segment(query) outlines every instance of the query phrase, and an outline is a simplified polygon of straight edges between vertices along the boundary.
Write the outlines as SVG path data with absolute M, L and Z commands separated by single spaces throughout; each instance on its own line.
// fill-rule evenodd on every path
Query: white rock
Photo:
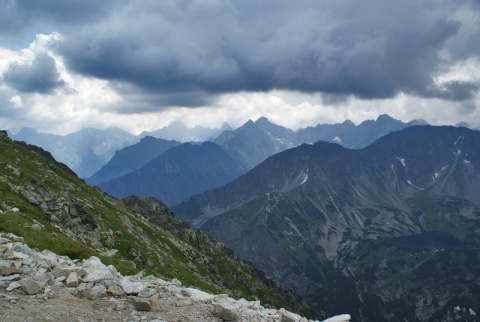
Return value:
M 214 297 L 214 295 L 210 294 L 200 290 L 192 288 L 186 288 L 186 290 L 188 290 L 190 294 L 190 298 L 191 298 L 195 301 L 211 301 Z
M 351 320 L 351 316 L 348 314 L 341 314 L 343 315 L 338 315 L 334 316 L 322 321 L 323 322 L 344 322 L 349 321 Z
M 181 281 L 179 281 L 179 280 L 175 278 L 171 280 L 171 283 L 176 286 L 179 287 L 183 286 L 182 285 Z
M 10 259 L 24 259 L 30 257 L 29 255 L 19 252 L 15 251 L 14 250 L 10 256 Z
M 137 294 L 143 291 L 145 288 L 144 284 L 141 282 L 133 282 L 128 279 L 129 278 L 123 277 L 122 277 L 120 281 L 120 284 L 123 290 L 126 294 Z
M 240 304 L 236 303 L 215 303 L 213 307 L 212 313 L 219 318 L 225 321 L 232 321 L 236 319 L 240 309 Z
M 68 287 L 78 287 L 79 283 L 78 276 L 76 272 L 71 272 L 68 276 L 65 283 Z
M 13 283 L 12 281 L 6 289 L 7 292 L 9 292 L 16 289 L 20 288 L 22 285 L 19 283 L 14 281 Z
M 87 273 L 83 280 L 86 282 L 97 282 L 109 279 L 113 279 L 115 278 L 110 270 L 102 263 L 98 257 L 92 256 L 88 260 L 84 261 L 83 266 L 86 269 Z

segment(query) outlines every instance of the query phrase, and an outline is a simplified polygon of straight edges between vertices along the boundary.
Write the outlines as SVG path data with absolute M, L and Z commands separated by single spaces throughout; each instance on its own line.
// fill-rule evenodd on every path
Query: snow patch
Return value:
M 404 167 L 406 168 L 405 160 L 407 159 L 403 158 L 396 157 L 398 161 L 399 160 L 403 166 Z
M 337 143 L 341 143 L 342 141 L 340 137 L 338 136 L 336 136 L 331 140 Z
M 302 185 L 306 183 L 308 179 L 308 174 L 305 173 L 304 176 L 304 178 L 301 184 Z

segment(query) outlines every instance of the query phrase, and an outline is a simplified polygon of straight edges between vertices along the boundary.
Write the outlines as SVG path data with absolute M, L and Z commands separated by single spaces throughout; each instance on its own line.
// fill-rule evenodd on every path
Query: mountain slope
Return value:
M 385 136 L 364 149 L 352 150 L 326 142 L 299 146 L 271 157 L 244 175 L 222 187 L 190 198 L 172 209 L 181 217 L 229 245 L 239 254 L 253 261 L 271 276 L 283 282 L 308 300 L 312 306 L 325 308 L 332 313 L 349 311 L 358 319 L 369 321 L 406 320 L 447 320 L 454 317 L 457 306 L 472 308 L 480 306 L 480 270 L 472 263 L 479 262 L 480 232 L 480 132 L 451 127 L 414 126 Z
M 131 173 L 100 184 L 100 188 L 114 196 L 122 198 L 134 194 L 145 196 L 153 196 L 159 198 L 168 205 L 173 205 L 182 201 L 187 197 L 222 185 L 236 178 L 243 172 L 238 163 L 217 145 L 211 142 L 205 142 L 199 145 L 185 143 L 169 150 L 152 160 L 143 167 Z
M 180 144 L 178 141 L 169 141 L 155 138 L 150 136 L 146 136 L 137 143 L 117 151 L 115 153 L 111 160 L 92 176 L 86 179 L 87 183 L 94 185 L 108 181 L 129 173 L 141 168 L 150 161 L 169 149 Z
M 49 249 L 61 255 L 67 255 L 73 258 L 85 258 L 95 255 L 100 257 L 105 264 L 114 264 L 124 274 L 132 274 L 142 270 L 160 277 L 178 278 L 186 285 L 196 286 L 213 293 L 227 293 L 237 297 L 251 298 L 256 295 L 266 303 L 308 311 L 307 308 L 274 281 L 266 279 L 264 274 L 248 262 L 235 257 L 231 250 L 224 245 L 215 242 L 202 233 L 190 230 L 182 226 L 160 202 L 156 202 L 148 212 L 148 220 L 118 201 L 103 194 L 97 189 L 86 185 L 83 181 L 63 170 L 54 163 L 27 148 L 12 141 L 1 130 L 0 138 L 0 231 L 12 233 L 23 236 L 29 245 L 41 249 Z M 315 315 L 310 311 L 307 315 Z

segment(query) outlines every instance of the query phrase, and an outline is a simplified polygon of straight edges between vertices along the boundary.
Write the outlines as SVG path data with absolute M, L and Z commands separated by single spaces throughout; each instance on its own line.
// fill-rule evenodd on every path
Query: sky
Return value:
M 263 116 L 276 124 L 296 129 L 311 125 L 342 122 L 348 119 L 356 123 L 386 114 L 403 121 L 422 119 L 433 125 L 454 124 L 459 122 L 480 123 L 480 0 L 474 0 L 361 0 L 295 0 L 240 0 L 236 1 L 206 0 L 186 1 L 174 0 L 0 0 L 0 128 L 15 132 L 24 127 L 32 127 L 42 132 L 67 134 L 84 127 L 106 128 L 116 126 L 135 134 L 158 129 L 178 120 L 189 126 L 220 127 L 224 121 L 234 127 Z

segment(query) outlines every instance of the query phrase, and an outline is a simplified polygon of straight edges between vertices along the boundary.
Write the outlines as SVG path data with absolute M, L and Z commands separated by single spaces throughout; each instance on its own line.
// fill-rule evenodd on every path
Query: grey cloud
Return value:
M 368 99 L 392 97 L 401 92 L 423 97 L 435 97 L 451 100 L 469 99 L 478 88 L 476 84 L 452 83 L 439 88 L 432 79 L 446 66 L 456 62 L 439 55 L 441 51 L 447 51 L 452 60 L 479 54 L 475 46 L 464 43 L 478 32 L 452 17 L 452 12 L 463 6 L 469 6 L 469 10 L 478 11 L 477 2 L 460 2 L 456 0 L 399 1 L 345 0 L 324 2 L 314 0 L 286 1 L 156 1 L 150 0 L 107 3 L 96 10 L 93 0 L 78 8 L 73 4 L 52 8 L 59 2 L 29 0 L 29 5 L 36 11 L 48 8 L 55 10 L 47 15 L 63 24 L 64 41 L 58 49 L 70 69 L 78 73 L 117 82 L 123 82 L 139 89 L 139 93 L 150 93 L 149 100 L 157 94 L 158 104 L 195 106 L 208 101 L 217 94 L 241 91 L 267 91 L 273 89 L 284 89 L 305 92 L 320 92 L 339 97 L 351 95 Z M 80 14 L 74 27 L 68 28 L 67 19 L 75 20 L 75 10 Z M 88 19 L 89 23 L 77 24 Z
M 52 0 L 0 0 L 0 34 L 14 34 L 25 33 L 32 26 L 39 22 L 43 29 L 48 29 L 47 24 L 55 28 L 75 25 L 92 22 L 102 18 L 108 15 L 109 11 L 115 9 L 117 5 L 121 5 L 124 2 L 120 0 L 104 0 L 100 1 L 94 0 L 84 0 L 80 1 L 74 0 L 64 0 L 60 1 Z
M 35 92 L 45 94 L 51 93 L 54 90 L 65 85 L 64 81 L 60 79 L 60 76 L 56 68 L 55 61 L 52 57 L 44 53 L 38 53 L 35 57 L 31 64 L 22 64 L 14 63 L 9 66 L 8 70 L 3 73 L 4 80 L 8 85 L 21 92 L 28 93 L 33 93 Z

